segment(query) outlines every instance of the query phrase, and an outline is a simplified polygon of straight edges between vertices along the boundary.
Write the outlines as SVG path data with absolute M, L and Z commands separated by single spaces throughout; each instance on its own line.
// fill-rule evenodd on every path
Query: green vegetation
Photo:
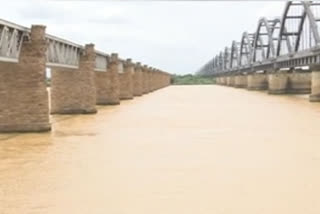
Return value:
M 172 75 L 172 77 L 171 81 L 173 85 L 201 85 L 214 84 L 215 82 L 213 78 L 209 76 L 202 76 L 196 75 L 189 74 L 185 75 Z

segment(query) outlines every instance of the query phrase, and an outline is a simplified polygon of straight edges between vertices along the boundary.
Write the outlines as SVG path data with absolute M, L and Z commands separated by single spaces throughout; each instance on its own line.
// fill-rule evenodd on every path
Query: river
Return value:
M 56 115 L 51 118 L 54 130 L 50 133 L 28 134 L 0 134 L 0 214 L 80 214 L 84 213 L 103 214 L 285 214 L 320 214 L 320 103 L 308 103 L 308 96 L 272 96 L 265 93 L 211 85 L 208 86 L 172 86 L 130 101 L 123 101 L 120 106 L 112 106 L 98 107 L 99 112 L 95 115 Z

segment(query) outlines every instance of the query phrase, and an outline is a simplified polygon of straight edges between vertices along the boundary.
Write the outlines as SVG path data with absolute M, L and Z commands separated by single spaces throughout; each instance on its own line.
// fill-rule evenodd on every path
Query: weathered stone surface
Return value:
M 134 96 L 141 96 L 143 93 L 143 89 L 142 72 L 141 63 L 137 62 L 139 63 L 136 63 L 134 68 L 133 83 L 133 92 Z
M 287 92 L 293 94 L 307 94 L 311 93 L 311 72 L 296 72 L 288 74 L 288 87 Z
M 131 59 L 127 59 L 124 63 L 124 71 L 121 75 L 120 73 L 120 99 L 132 99 L 133 97 L 133 82 L 134 68 L 134 64 L 133 64 Z
M 12 63 L 0 62 L 0 132 L 32 132 L 47 131 L 51 129 L 51 126 L 49 122 L 49 114 L 48 93 L 46 87 L 46 83 L 45 70 L 47 43 L 45 40 L 45 26 L 36 25 L 31 27 L 31 36 L 29 41 L 25 40 L 23 42 L 18 63 Z
M 118 58 L 118 54 L 114 53 L 112 53 L 110 59 L 110 63 L 108 63 L 107 80 L 108 78 L 107 87 L 107 104 L 111 105 L 115 105 L 120 104 L 120 90 L 119 71 L 119 64 L 121 63 L 119 59 Z
M 249 74 L 247 77 L 247 89 L 250 90 L 264 90 L 268 89 L 268 83 L 267 76 L 266 74 L 262 74 L 258 73 L 260 74 Z
M 309 98 L 310 101 L 313 102 L 320 102 L 320 71 L 312 71 L 312 85 L 311 94 Z
M 143 90 L 143 94 L 147 94 L 148 92 L 148 76 L 147 71 L 148 73 L 148 69 L 147 65 L 144 65 L 142 68 L 142 81 L 143 85 L 142 83 L 143 88 L 142 86 Z
M 96 113 L 97 111 L 95 106 L 96 104 L 96 90 L 95 81 L 96 75 L 94 70 L 95 66 L 95 53 L 93 43 L 85 46 L 84 53 L 81 54 L 78 69 L 60 68 L 52 68 L 51 104 L 52 102 L 51 111 L 52 114 L 81 114 Z
M 288 84 L 288 74 L 285 72 L 281 73 L 281 72 L 277 73 L 272 73 L 268 75 L 268 93 L 271 94 L 284 94 L 287 92 Z
M 225 78 L 227 79 L 227 81 L 226 85 L 227 83 L 227 86 L 234 86 L 235 82 L 235 77 L 233 76 L 229 76 Z
M 247 76 L 243 75 L 237 75 L 236 77 L 235 75 L 234 86 L 237 88 L 246 88 L 247 86 Z
M 108 103 L 108 74 L 106 69 L 106 72 L 101 72 L 99 71 L 95 72 L 96 80 L 96 88 L 97 104 L 100 105 L 107 105 Z

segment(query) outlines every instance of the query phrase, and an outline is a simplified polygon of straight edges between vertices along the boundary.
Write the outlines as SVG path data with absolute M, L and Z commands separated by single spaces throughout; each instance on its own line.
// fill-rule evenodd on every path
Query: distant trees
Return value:
M 199 85 L 210 84 L 214 84 L 214 80 L 212 77 L 195 75 L 189 74 L 183 75 L 179 75 L 173 74 L 175 75 L 172 75 L 171 83 L 174 85 Z

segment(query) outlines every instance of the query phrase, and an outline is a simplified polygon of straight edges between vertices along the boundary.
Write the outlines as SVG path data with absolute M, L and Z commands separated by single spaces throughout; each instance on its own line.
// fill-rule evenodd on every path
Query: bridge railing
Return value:
M 46 41 L 48 42 L 48 46 L 46 54 L 47 61 L 46 64 L 49 67 L 55 67 L 78 68 L 79 64 L 80 55 L 84 50 L 84 46 L 75 43 L 52 35 L 46 34 Z M 19 25 L 0 19 L 0 61 L 3 61 L 17 63 L 19 60 L 19 56 L 21 49 L 23 41 L 30 39 L 30 28 Z M 96 53 L 96 71 L 106 71 L 107 67 L 107 54 L 99 51 L 95 51 Z

